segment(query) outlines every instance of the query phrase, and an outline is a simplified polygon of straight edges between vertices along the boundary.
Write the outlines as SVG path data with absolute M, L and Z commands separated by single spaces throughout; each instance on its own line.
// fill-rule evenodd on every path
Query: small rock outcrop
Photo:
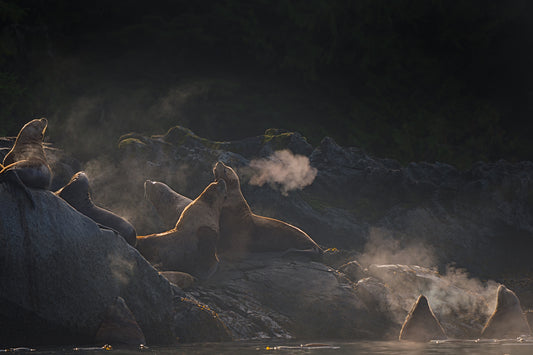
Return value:
M 143 333 L 125 302 L 121 297 L 117 297 L 113 303 L 107 308 L 104 318 L 95 336 L 95 343 L 99 345 L 125 345 L 138 346 L 147 342 Z

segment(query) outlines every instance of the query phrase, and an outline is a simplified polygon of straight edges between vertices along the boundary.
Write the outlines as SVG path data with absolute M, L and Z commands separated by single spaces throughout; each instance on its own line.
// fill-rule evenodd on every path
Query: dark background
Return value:
M 232 140 L 262 134 L 266 128 L 277 127 L 301 132 L 314 146 L 327 134 L 344 146 L 358 146 L 377 156 L 395 158 L 403 162 L 424 160 L 447 162 L 463 168 L 478 160 L 531 160 L 533 153 L 531 141 L 533 105 L 533 3 L 529 1 L 372 0 L 350 1 L 338 0 L 102 1 L 5 1 L 0 1 L 0 135 L 16 135 L 22 125 L 34 117 L 49 118 L 48 139 L 83 160 L 117 145 L 118 136 L 133 131 L 148 134 L 161 134 L 175 124 L 185 125 L 201 136 L 216 140 Z

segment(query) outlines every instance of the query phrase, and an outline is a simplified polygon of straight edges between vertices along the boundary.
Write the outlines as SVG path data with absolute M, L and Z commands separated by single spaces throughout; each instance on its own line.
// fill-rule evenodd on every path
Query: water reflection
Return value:
M 90 355 L 94 354 L 101 355 L 105 353 L 111 355 L 132 355 L 136 354 L 149 355 L 165 355 L 188 354 L 192 355 L 217 354 L 230 354 L 241 355 L 254 354 L 287 355 L 294 354 L 299 355 L 308 354 L 315 355 L 328 354 L 343 355 L 362 354 L 379 355 L 383 354 L 414 355 L 462 354 L 485 355 L 533 355 L 533 338 L 520 338 L 518 339 L 496 340 L 456 340 L 434 341 L 427 343 L 415 343 L 392 341 L 369 341 L 308 343 L 275 341 L 187 344 L 170 347 L 120 348 L 84 348 L 38 349 L 28 348 L 6 349 L 0 352 L 11 352 L 53 355 L 65 354 L 74 355 Z

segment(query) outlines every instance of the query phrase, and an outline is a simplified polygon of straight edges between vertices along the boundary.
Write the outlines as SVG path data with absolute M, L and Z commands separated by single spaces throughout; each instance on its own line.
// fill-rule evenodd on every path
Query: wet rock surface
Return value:
M 187 290 L 187 294 L 209 305 L 215 310 L 237 339 L 257 339 L 274 337 L 297 338 L 312 338 L 375 339 L 383 337 L 389 327 L 395 325 L 386 319 L 386 315 L 377 313 L 362 302 L 353 284 L 339 272 L 320 263 L 309 261 L 289 260 L 270 253 L 258 253 L 238 263 L 221 261 L 221 268 L 214 277 L 207 282 Z

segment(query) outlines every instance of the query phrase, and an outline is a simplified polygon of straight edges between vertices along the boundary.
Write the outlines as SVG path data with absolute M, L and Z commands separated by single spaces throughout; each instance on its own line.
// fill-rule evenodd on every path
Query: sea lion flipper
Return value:
M 10 187 L 11 191 L 14 192 L 13 188 L 17 188 L 21 189 L 30 201 L 32 209 L 34 209 L 36 205 L 32 195 L 29 191 L 25 184 L 23 183 L 15 170 L 9 169 L 9 166 L 5 166 L 0 173 L 0 183 L 7 183 Z

